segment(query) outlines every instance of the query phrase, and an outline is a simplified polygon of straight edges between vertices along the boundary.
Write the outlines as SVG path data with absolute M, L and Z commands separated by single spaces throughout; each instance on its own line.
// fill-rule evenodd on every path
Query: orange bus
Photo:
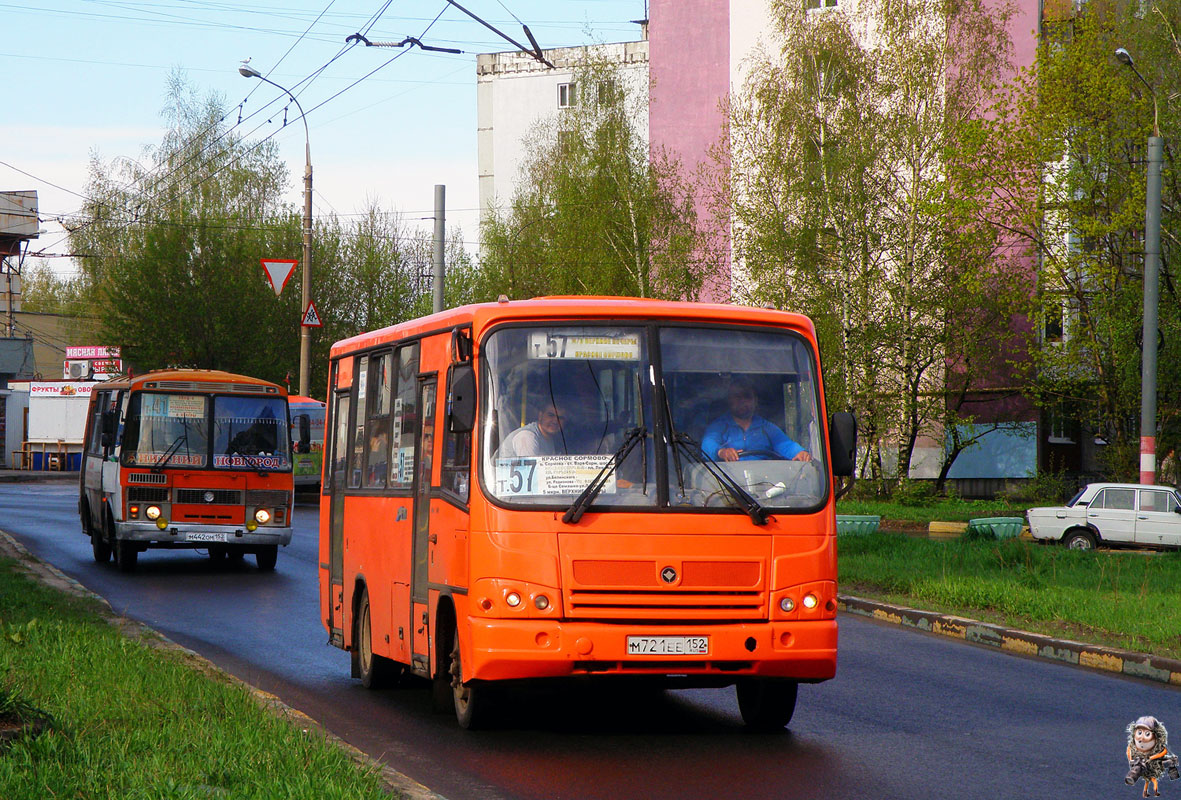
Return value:
M 332 644 L 351 651 L 353 674 L 370 689 L 407 675 L 431 679 L 437 704 L 455 713 L 462 727 L 476 727 L 488 717 L 489 694 L 516 681 L 547 679 L 654 679 L 670 686 L 735 686 L 743 719 L 753 728 L 781 728 L 792 718 L 799 684 L 833 678 L 837 654 L 834 476 L 852 474 L 855 428 L 851 414 L 835 414 L 827 426 L 815 331 L 807 317 L 772 310 L 620 298 L 553 297 L 461 307 L 338 342 L 331 350 L 326 456 L 320 524 L 321 613 Z
M 238 558 L 253 552 L 260 571 L 274 570 L 279 546 L 290 543 L 293 488 L 289 413 L 286 390 L 275 383 L 220 371 L 194 370 L 164 370 L 95 385 L 92 390 L 80 478 L 79 512 L 84 535 L 90 538 L 95 561 L 105 563 L 113 556 L 120 571 L 134 571 L 139 553 L 148 549 L 206 549 L 212 559 Z

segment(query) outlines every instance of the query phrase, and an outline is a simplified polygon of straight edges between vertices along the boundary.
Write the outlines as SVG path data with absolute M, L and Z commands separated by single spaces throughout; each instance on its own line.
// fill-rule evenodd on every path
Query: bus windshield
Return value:
M 602 473 L 604 482 L 591 499 L 595 507 L 653 507 L 663 493 L 672 507 L 751 510 L 751 502 L 766 509 L 813 510 L 822 505 L 828 493 L 815 364 L 806 338 L 786 330 L 717 325 L 665 324 L 657 327 L 557 324 L 550 326 L 500 328 L 489 335 L 483 347 L 484 414 L 482 479 L 491 497 L 506 504 L 567 505 Z M 657 475 L 655 432 L 665 431 L 662 474 Z M 650 358 L 648 343 L 652 331 L 659 346 L 659 359 Z
M 485 364 L 484 481 L 491 495 L 502 500 L 530 504 L 568 504 L 604 469 L 635 428 L 647 432 L 608 476 L 595 501 L 596 505 L 653 506 L 657 501 L 652 443 L 653 404 L 646 331 L 639 327 L 557 325 L 544 327 L 517 327 L 500 329 L 489 336 L 482 350 Z
M 206 395 L 139 392 L 132 395 L 123 434 L 121 457 L 125 466 L 140 466 L 266 470 L 285 471 L 291 469 L 290 446 L 286 401 L 282 398 L 238 395 Z

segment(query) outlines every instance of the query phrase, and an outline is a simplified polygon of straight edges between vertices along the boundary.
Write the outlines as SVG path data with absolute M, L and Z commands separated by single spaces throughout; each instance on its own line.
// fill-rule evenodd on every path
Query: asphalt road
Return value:
M 75 484 L 0 484 L 0 526 L 36 554 L 109 600 L 116 610 L 151 626 L 320 721 L 339 736 L 450 799 L 747 798 L 934 798 L 1139 798 L 1139 789 L 1125 786 L 1125 727 L 1133 718 L 1152 713 L 1181 733 L 1181 692 L 1176 688 L 1014 655 L 843 615 L 837 679 L 802 689 L 795 717 L 786 733 L 757 736 L 743 731 L 732 689 L 618 693 L 610 691 L 516 693 L 504 704 L 502 725 L 492 731 L 462 732 L 451 717 L 432 714 L 424 686 L 369 693 L 349 677 L 348 654 L 328 646 L 317 614 L 316 507 L 297 507 L 292 545 L 281 550 L 275 573 L 258 573 L 252 560 L 218 567 L 192 551 L 151 551 L 141 554 L 137 572 L 128 576 L 94 563 L 76 516 Z M 1180 782 L 1162 786 L 1163 796 L 1181 796 Z

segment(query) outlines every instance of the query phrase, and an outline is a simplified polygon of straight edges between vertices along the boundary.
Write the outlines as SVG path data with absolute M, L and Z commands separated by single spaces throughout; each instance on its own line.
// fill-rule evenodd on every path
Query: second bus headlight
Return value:
M 271 518 L 271 513 L 266 509 L 257 509 L 254 515 L 255 520 L 260 524 L 267 524 Z
M 158 506 L 152 505 L 146 508 L 145 515 L 149 520 L 157 520 L 161 515 L 161 510 Z

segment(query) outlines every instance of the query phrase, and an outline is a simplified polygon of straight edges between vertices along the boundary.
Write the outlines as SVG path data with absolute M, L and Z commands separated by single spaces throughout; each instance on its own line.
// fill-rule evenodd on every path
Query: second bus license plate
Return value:
M 194 542 L 227 542 L 227 534 L 223 532 L 191 532 L 187 534 L 187 541 Z
M 627 636 L 627 651 L 629 655 L 709 655 L 709 636 Z

